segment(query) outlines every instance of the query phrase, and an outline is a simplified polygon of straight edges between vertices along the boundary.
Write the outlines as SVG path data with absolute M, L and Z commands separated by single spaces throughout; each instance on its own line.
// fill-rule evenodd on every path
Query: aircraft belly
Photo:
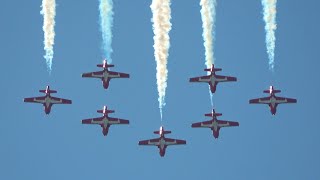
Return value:
M 218 128 L 217 125 L 214 125 L 213 127 L 214 131 L 217 131 Z

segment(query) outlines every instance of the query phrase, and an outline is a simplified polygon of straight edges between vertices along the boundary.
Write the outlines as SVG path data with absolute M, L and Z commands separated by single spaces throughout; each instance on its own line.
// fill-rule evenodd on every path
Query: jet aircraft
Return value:
M 212 109 L 212 112 L 208 114 L 205 114 L 205 116 L 212 117 L 212 120 L 208 121 L 206 121 L 195 123 L 192 124 L 192 128 L 210 128 L 213 132 L 214 139 L 219 137 L 219 134 L 220 128 L 225 127 L 239 126 L 239 123 L 237 122 L 228 121 L 222 120 L 218 120 L 217 117 L 223 115 L 220 113 L 216 113 L 214 109 Z
M 107 106 L 105 106 L 104 105 L 103 110 L 97 110 L 98 113 L 102 113 L 103 115 L 102 117 L 86 119 L 82 120 L 82 124 L 93 124 L 100 125 L 102 128 L 102 132 L 105 137 L 108 134 L 109 128 L 112 125 L 125 124 L 129 124 L 129 121 L 127 120 L 117 118 L 109 117 L 109 115 L 108 114 L 116 112 L 113 110 L 108 110 Z
M 172 145 L 181 145 L 186 144 L 186 141 L 184 140 L 175 139 L 167 138 L 166 139 L 165 134 L 169 134 L 172 132 L 170 131 L 165 131 L 163 127 L 164 126 L 161 126 L 159 131 L 154 131 L 154 134 L 158 134 L 161 136 L 158 138 L 152 139 L 139 141 L 139 145 L 150 145 L 157 146 L 159 149 L 159 153 L 162 158 L 165 155 L 167 146 Z
M 210 72 L 210 74 L 206 76 L 205 76 L 190 78 L 189 82 L 200 82 L 209 83 L 210 89 L 212 93 L 215 93 L 217 84 L 221 82 L 236 81 L 237 81 L 237 79 L 236 77 L 224 76 L 220 75 L 216 75 L 216 72 L 223 70 L 220 68 L 215 68 L 214 64 L 211 65 L 213 66 L 209 69 L 204 69 L 204 71 L 206 71 Z
M 24 98 L 24 102 L 36 103 L 40 103 L 43 104 L 45 113 L 48 114 L 50 113 L 52 105 L 55 104 L 72 104 L 72 101 L 67 99 L 64 99 L 56 97 L 51 96 L 51 93 L 57 93 L 57 91 L 55 90 L 50 90 L 50 87 L 48 86 L 47 85 L 45 90 L 38 90 L 40 91 L 38 92 L 45 93 L 45 96 L 35 97 L 28 98 Z
M 82 74 L 82 77 L 87 78 L 97 78 L 102 80 L 103 87 L 106 89 L 108 89 L 110 80 L 114 78 L 129 78 L 129 74 L 117 72 L 109 71 L 108 68 L 113 67 L 115 66 L 107 63 L 107 60 L 105 60 L 104 59 L 103 64 L 98 64 L 97 67 L 101 67 L 104 69 L 101 71 L 85 73 Z
M 270 110 L 273 116 L 274 115 L 276 114 L 278 104 L 289 103 L 297 103 L 297 100 L 292 98 L 279 97 L 274 94 L 279 93 L 282 91 L 280 90 L 276 90 L 275 91 L 274 86 L 269 86 L 271 87 L 267 90 L 262 91 L 265 93 L 268 93 L 269 95 L 270 96 L 261 98 L 253 99 L 252 99 L 248 102 L 251 104 L 267 104 L 270 108 Z

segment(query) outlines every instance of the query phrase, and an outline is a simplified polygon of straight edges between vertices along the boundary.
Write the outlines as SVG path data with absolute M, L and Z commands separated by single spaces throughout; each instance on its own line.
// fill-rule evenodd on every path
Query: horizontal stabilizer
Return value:
M 223 69 L 219 68 L 214 68 L 214 72 L 221 71 Z M 212 71 L 211 67 L 210 69 L 204 69 L 204 71 L 207 71 L 212 72 Z
M 269 90 L 265 90 L 262 92 L 267 93 L 280 93 L 282 91 L 280 90 L 272 90 L 272 92 Z
M 170 134 L 172 132 L 170 131 L 162 131 L 163 134 Z M 154 131 L 154 134 L 160 134 L 160 131 Z
M 211 117 L 216 116 L 222 116 L 222 113 L 207 113 L 209 114 L 205 114 L 205 116 Z
M 110 67 L 114 67 L 114 65 L 110 64 L 111 65 L 107 64 L 105 65 L 103 64 L 98 64 L 97 67 L 107 68 Z
M 105 110 L 107 111 L 101 110 L 97 110 L 98 113 L 109 114 L 110 113 L 114 113 L 116 111 L 112 110 Z
M 39 92 L 44 93 L 57 93 L 57 91 L 55 90 L 39 90 Z

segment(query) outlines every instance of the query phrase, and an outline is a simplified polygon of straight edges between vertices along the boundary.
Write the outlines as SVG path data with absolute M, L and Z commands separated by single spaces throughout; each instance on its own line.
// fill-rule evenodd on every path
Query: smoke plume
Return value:
M 202 34 L 204 42 L 205 52 L 205 64 L 207 68 L 211 68 L 212 64 L 214 64 L 214 46 L 215 30 L 216 10 L 217 3 L 216 0 L 202 0 L 200 1 L 201 9 L 201 14 L 202 22 L 203 34 Z M 209 88 L 210 99 L 211 103 L 211 104 L 213 108 L 212 92 L 211 94 L 210 86 Z M 210 72 L 207 73 L 210 74 Z
M 111 63 L 112 62 L 111 55 L 113 51 L 112 48 L 111 43 L 112 45 L 112 39 L 113 15 L 113 1 L 111 0 L 100 0 L 99 8 L 100 14 L 100 28 L 102 35 L 102 48 L 104 59 L 105 57 L 108 61 L 108 63 Z
M 43 0 L 42 3 L 42 9 L 40 13 L 43 15 L 44 19 L 43 25 L 44 37 L 44 46 L 45 54 L 44 58 L 46 59 L 46 62 L 49 73 L 51 73 L 52 69 L 52 61 L 54 52 L 53 49 L 55 33 L 54 28 L 55 24 L 56 6 L 55 0 Z
M 167 62 L 169 53 L 168 53 L 170 45 L 170 40 L 169 33 L 171 29 L 171 25 L 170 21 L 171 17 L 170 0 L 153 0 L 150 7 L 152 11 L 153 15 L 152 20 L 153 24 L 154 38 L 154 54 L 157 67 L 156 66 L 157 71 L 156 75 L 157 81 L 157 87 L 159 96 L 158 98 L 161 118 L 162 121 L 162 110 L 165 105 L 165 96 L 167 84 L 167 75 L 168 77 Z
M 262 0 L 263 10 L 263 18 L 265 22 L 266 39 L 267 55 L 268 53 L 269 62 L 269 66 L 270 70 L 274 71 L 274 63 L 275 65 L 274 59 L 275 43 L 276 39 L 275 34 L 275 30 L 277 29 L 276 18 L 276 6 L 277 0 Z

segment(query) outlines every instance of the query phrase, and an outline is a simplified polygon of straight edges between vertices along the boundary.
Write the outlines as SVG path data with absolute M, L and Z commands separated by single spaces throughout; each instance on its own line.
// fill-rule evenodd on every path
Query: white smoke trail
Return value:
M 216 11 L 216 7 L 217 3 L 216 0 L 202 0 L 200 1 L 201 9 L 201 15 L 202 21 L 203 33 L 202 35 L 204 40 L 205 54 L 205 63 L 207 68 L 211 68 L 211 65 L 214 64 L 214 51 L 213 47 L 214 43 L 215 27 Z
M 54 52 L 53 49 L 55 33 L 54 28 L 55 24 L 56 6 L 55 0 L 42 0 L 42 9 L 40 13 L 43 15 L 44 19 L 43 25 L 44 37 L 44 49 L 46 53 L 44 57 L 46 60 L 47 66 L 49 73 L 51 73 L 52 67 L 52 61 Z
M 211 68 L 212 64 L 214 64 L 214 46 L 215 30 L 216 10 L 217 3 L 216 0 L 202 0 L 200 1 L 201 9 L 201 16 L 202 20 L 203 34 L 202 34 L 204 42 L 205 52 L 205 64 L 207 68 Z M 213 98 L 209 85 L 209 89 L 210 99 L 212 107 L 213 107 Z M 210 72 L 207 73 L 210 74 Z
M 113 8 L 113 1 L 111 0 L 100 0 L 99 8 L 100 14 L 100 28 L 102 35 L 102 49 L 104 57 L 105 58 L 109 61 L 107 62 L 110 63 L 112 62 L 111 55 L 113 51 L 112 48 L 111 43 L 112 45 L 112 37 L 113 17 L 113 13 L 114 15 Z
M 168 74 L 167 65 L 168 53 L 170 45 L 170 40 L 169 33 L 171 29 L 171 25 L 170 21 L 171 17 L 170 0 L 153 0 L 150 7 L 152 11 L 153 15 L 152 20 L 153 24 L 154 38 L 154 54 L 157 65 L 157 72 L 156 76 L 157 80 L 157 87 L 159 96 L 158 100 L 159 104 L 161 119 L 162 121 L 162 109 L 165 105 L 165 95 L 167 84 L 167 78 Z
M 213 108 L 213 95 L 210 89 L 210 85 L 209 87 L 209 90 L 210 100 L 212 108 Z
M 270 70 L 274 71 L 274 66 L 275 62 L 274 61 L 275 41 L 276 41 L 275 34 L 275 32 L 276 28 L 277 30 L 276 17 L 276 6 L 277 0 L 262 0 L 263 10 L 263 18 L 265 22 L 266 40 L 267 51 L 269 60 L 269 66 Z

